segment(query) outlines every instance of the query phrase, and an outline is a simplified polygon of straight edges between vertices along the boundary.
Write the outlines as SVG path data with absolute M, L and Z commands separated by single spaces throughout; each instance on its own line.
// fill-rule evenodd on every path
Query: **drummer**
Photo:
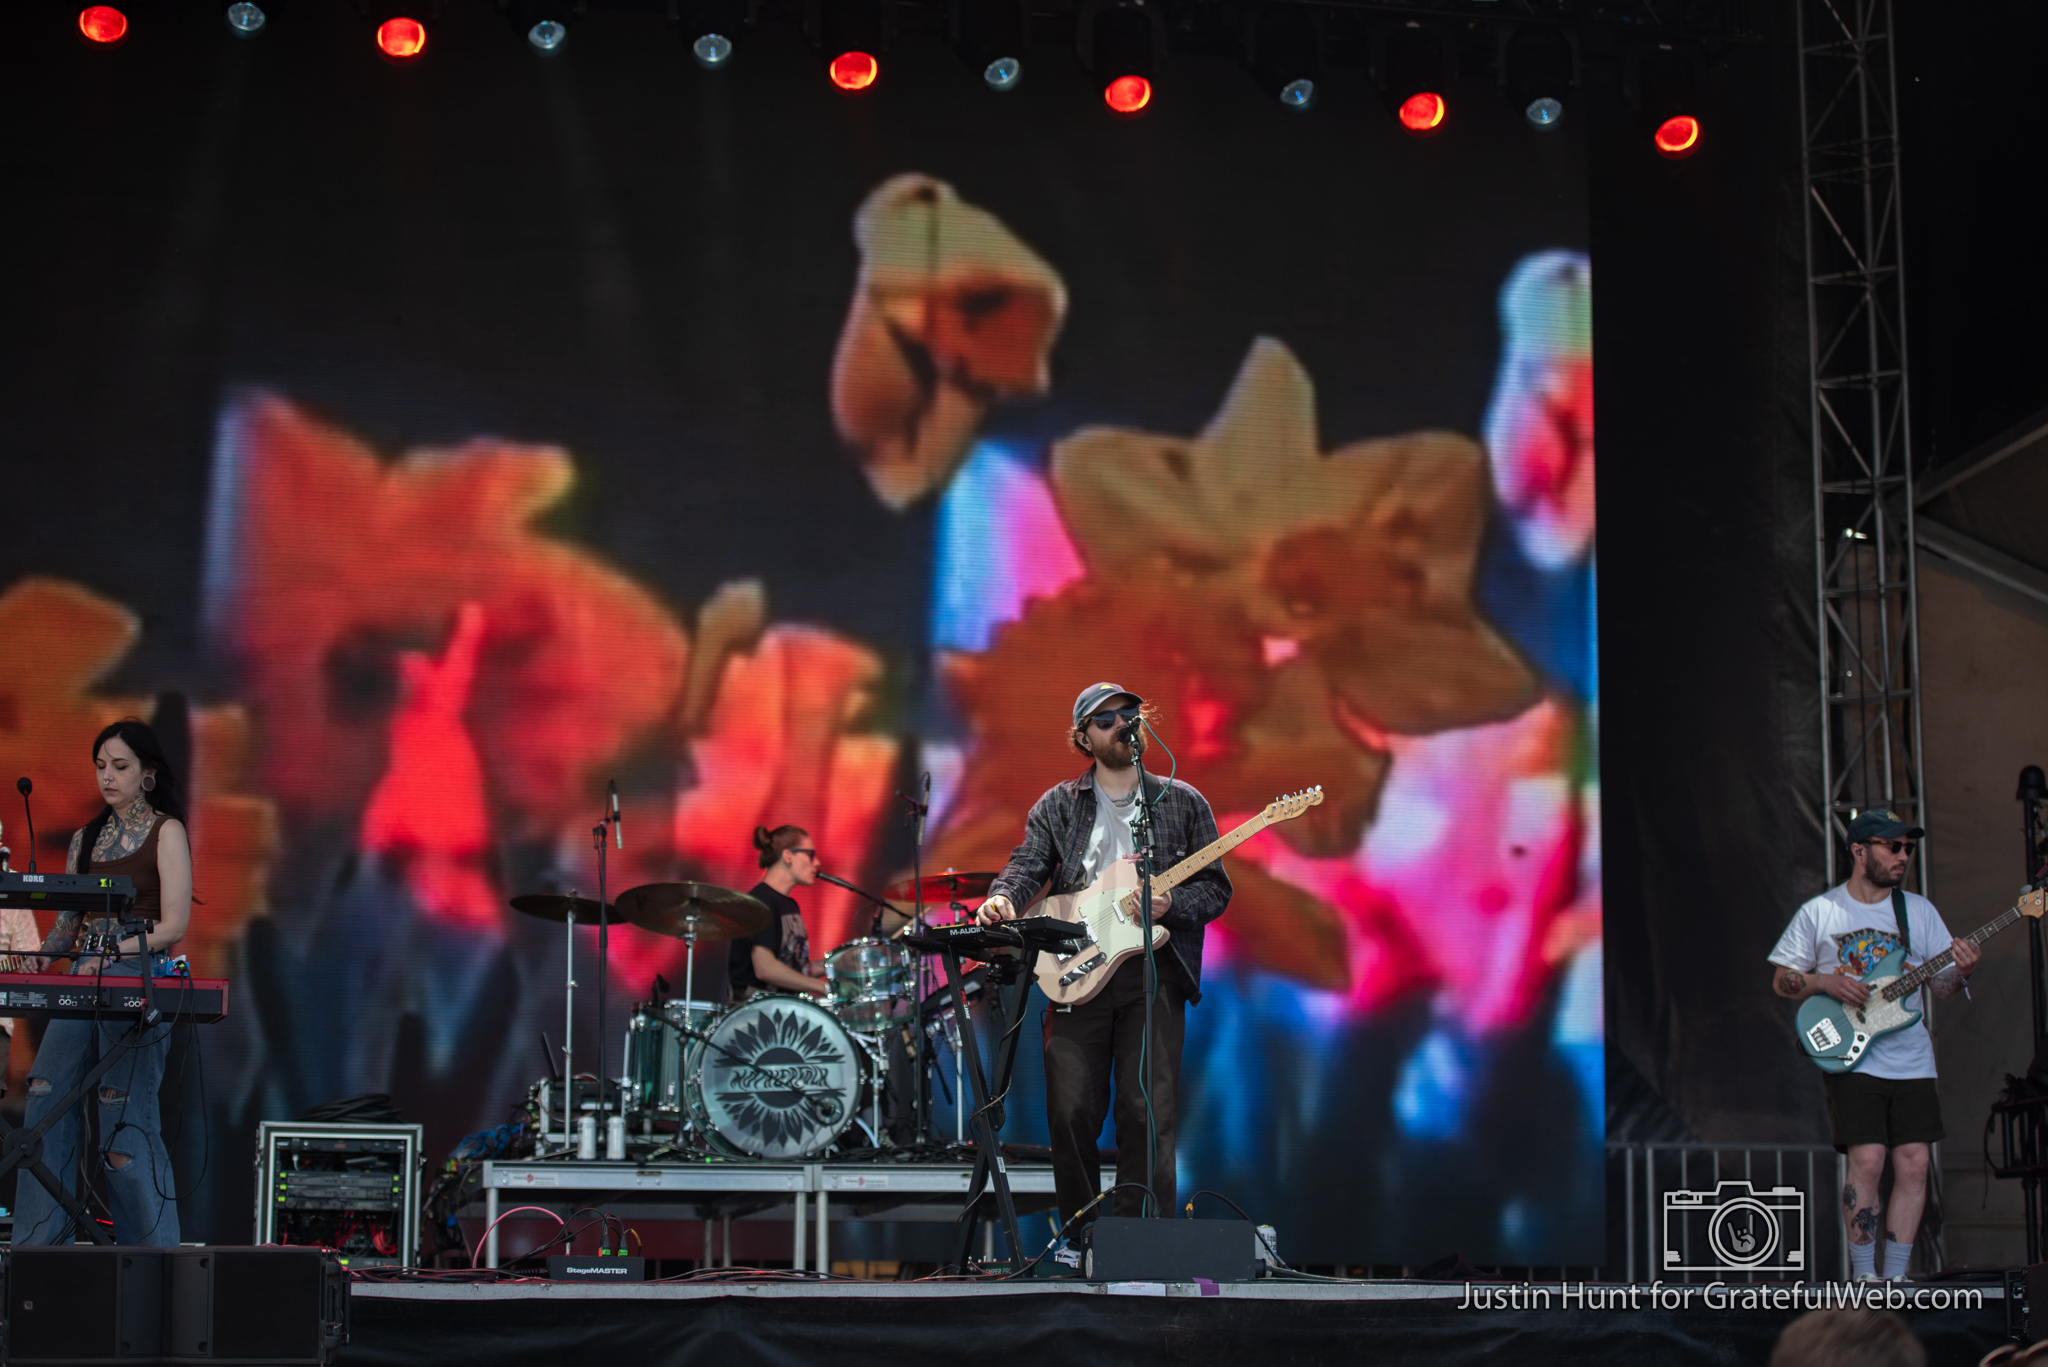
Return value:
M 817 881 L 820 864 L 807 832 L 791 824 L 774 828 L 756 827 L 753 839 L 763 877 L 749 892 L 768 907 L 773 918 L 767 927 L 753 935 L 729 942 L 728 975 L 733 1002 L 743 1001 L 763 991 L 787 991 L 829 997 L 831 986 L 822 976 L 824 963 L 809 958 L 809 942 L 799 905 L 789 894 L 794 886 L 811 886 Z

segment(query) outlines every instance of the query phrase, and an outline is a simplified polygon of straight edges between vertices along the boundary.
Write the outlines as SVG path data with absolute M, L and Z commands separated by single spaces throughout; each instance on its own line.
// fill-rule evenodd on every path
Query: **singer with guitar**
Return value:
M 1130 956 L 1087 999 L 1048 1008 L 1044 1026 L 1047 1105 L 1057 1197 L 1063 1223 L 1099 1195 L 1098 1137 L 1110 1104 L 1110 1082 L 1114 1073 L 1119 1185 L 1109 1204 L 1116 1215 L 1139 1215 L 1147 1167 L 1147 1128 L 1139 1059 L 1145 1008 L 1145 960 L 1142 953 Z M 1043 893 L 1061 895 L 1088 889 L 1116 861 L 1132 858 L 1136 847 L 1131 821 L 1138 810 L 1143 699 L 1114 683 L 1096 683 L 1081 691 L 1072 710 L 1070 743 L 1092 761 L 1088 771 L 1049 790 L 1031 807 L 1024 836 L 977 914 L 984 923 L 1015 918 Z M 1212 861 L 1167 892 L 1155 892 L 1151 913 L 1170 935 L 1156 950 L 1157 994 L 1152 1014 L 1151 1110 L 1157 1139 L 1153 1213 L 1172 1210 L 1176 1198 L 1175 1135 L 1185 1007 L 1198 1000 L 1204 926 L 1224 913 L 1232 887 L 1220 863 Z M 1219 841 L 1216 822 L 1207 800 L 1187 783 L 1146 774 L 1143 800 L 1153 813 L 1155 845 L 1162 868 Z
M 1863 1008 L 1872 992 L 1863 980 L 1900 950 L 1904 964 L 1918 964 L 1950 952 L 1954 963 L 1927 980 L 1927 988 L 1942 998 L 1964 988 L 1982 953 L 1972 939 L 1953 938 L 1931 901 L 1902 889 L 1905 872 L 1924 829 L 1908 826 L 1887 810 L 1870 810 L 1855 817 L 1847 832 L 1853 868 L 1848 880 L 1801 905 L 1770 956 L 1776 994 L 1799 1002 L 1822 992 L 1852 1008 Z M 1918 1021 L 1877 1036 L 1853 1068 L 1825 1073 L 1828 1107 L 1835 1145 L 1848 1158 L 1843 1202 L 1853 1278 L 1875 1278 L 1880 1180 L 1888 1154 L 1893 1168 L 1893 1186 L 1884 1221 L 1888 1236 L 1881 1271 L 1888 1280 L 1904 1277 L 1924 1207 L 1931 1143 L 1944 1137 L 1937 1093 L 1934 1050 L 1926 1026 Z M 1902 1001 L 1907 1012 L 1918 1011 L 1917 992 Z

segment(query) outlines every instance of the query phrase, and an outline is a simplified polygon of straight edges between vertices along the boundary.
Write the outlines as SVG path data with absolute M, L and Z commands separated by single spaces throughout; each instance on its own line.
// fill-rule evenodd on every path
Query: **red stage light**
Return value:
M 834 58 L 829 67 L 830 78 L 835 85 L 845 91 L 859 91 L 872 85 L 878 77 L 879 67 L 877 59 L 866 52 L 848 51 Z
M 1678 115 L 1664 121 L 1653 136 L 1658 151 L 1665 157 L 1675 159 L 1687 157 L 1696 149 L 1701 133 L 1701 126 L 1698 119 L 1689 115 Z
M 1425 91 L 1412 95 L 1402 102 L 1398 111 L 1399 120 L 1408 131 L 1419 134 L 1432 132 L 1443 123 L 1447 110 L 1446 102 L 1440 95 Z
M 399 60 L 408 60 L 418 57 L 424 50 L 427 40 L 426 30 L 420 22 L 411 18 L 399 17 L 384 21 L 376 31 L 377 46 L 386 56 Z
M 1148 106 L 1152 95 L 1152 88 L 1148 79 L 1140 76 L 1128 75 L 1116 79 L 1109 83 L 1104 92 L 1104 99 L 1110 109 L 1119 115 L 1135 115 Z
M 111 44 L 120 41 L 128 31 L 128 19 L 119 9 L 104 5 L 93 5 L 81 11 L 78 18 L 79 30 L 89 41 L 101 44 Z

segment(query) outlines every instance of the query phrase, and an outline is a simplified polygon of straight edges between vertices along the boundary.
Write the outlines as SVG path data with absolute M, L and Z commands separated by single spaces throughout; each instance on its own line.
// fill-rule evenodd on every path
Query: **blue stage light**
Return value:
M 990 88 L 999 91 L 1007 91 L 1015 88 L 1021 80 L 1021 62 L 1013 57 L 1001 57 L 989 63 L 984 72 L 984 79 Z
M 267 22 L 267 17 L 260 6 L 247 0 L 239 0 L 226 8 L 225 21 L 230 30 L 239 36 L 250 37 L 260 32 Z
M 568 32 L 565 26 L 557 20 L 545 19 L 531 26 L 527 34 L 528 43 L 539 53 L 551 55 L 560 51 L 566 42 Z
M 729 39 L 717 33 L 707 33 L 696 39 L 691 48 L 693 57 L 703 68 L 716 70 L 728 62 L 733 50 L 733 45 Z
M 1289 108 L 1296 110 L 1306 110 L 1312 105 L 1316 90 L 1315 81 L 1307 79 L 1297 79 L 1283 86 L 1279 93 L 1280 101 Z
M 1533 126 L 1540 129 L 1554 127 L 1561 120 L 1564 110 L 1560 101 L 1550 97 L 1543 97 L 1534 100 L 1528 104 L 1524 112 L 1526 120 Z

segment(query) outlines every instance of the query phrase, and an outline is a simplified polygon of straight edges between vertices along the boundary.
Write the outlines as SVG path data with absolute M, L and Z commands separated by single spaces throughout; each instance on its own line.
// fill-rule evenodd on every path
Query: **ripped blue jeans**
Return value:
M 96 1165 L 113 1219 L 115 1243 L 130 1246 L 174 1247 L 181 1242 L 174 1173 L 162 1138 L 158 1095 L 169 1051 L 171 1024 L 165 1021 L 149 1031 L 140 1047 L 125 1050 L 97 1086 L 100 1152 Z M 119 1049 L 133 1022 L 62 1019 L 50 1022 L 29 1074 L 24 1124 L 34 1127 L 107 1051 Z M 25 1166 L 19 1169 L 13 1241 L 16 1245 L 72 1243 L 84 1234 Z M 47 1132 L 42 1152 L 44 1164 L 76 1194 L 82 1107 L 74 1106 Z M 140 976 L 140 963 L 128 959 L 106 967 L 104 976 Z M 157 977 L 164 977 L 165 955 L 152 955 Z

